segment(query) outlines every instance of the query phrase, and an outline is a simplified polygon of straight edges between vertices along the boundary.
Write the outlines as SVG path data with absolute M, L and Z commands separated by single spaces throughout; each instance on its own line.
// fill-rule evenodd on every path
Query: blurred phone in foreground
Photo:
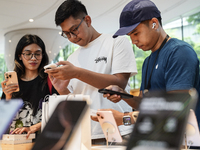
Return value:
M 197 101 L 197 97 L 198 97 L 196 89 L 192 89 L 188 92 L 167 93 L 165 92 L 157 91 L 150 93 L 142 99 L 139 109 L 140 112 L 136 122 L 131 136 L 128 143 L 126 150 L 147 150 L 145 149 L 152 150 L 178 150 L 181 148 L 185 131 L 189 113 L 190 109 L 194 109 L 196 105 Z
M 18 111 L 22 106 L 23 105 L 23 101 L 20 99 L 12 99 L 8 101 L 4 100 L 0 100 L 0 139 L 2 136 L 8 128 L 10 125 L 13 119 Z
M 69 140 L 72 136 L 73 132 L 81 121 L 88 107 L 88 106 L 86 101 L 78 101 L 74 100 L 72 101 L 68 100 L 66 101 L 62 101 L 58 104 L 42 132 L 36 140 L 36 142 L 33 147 L 32 150 L 58 150 L 63 149 L 67 145 Z

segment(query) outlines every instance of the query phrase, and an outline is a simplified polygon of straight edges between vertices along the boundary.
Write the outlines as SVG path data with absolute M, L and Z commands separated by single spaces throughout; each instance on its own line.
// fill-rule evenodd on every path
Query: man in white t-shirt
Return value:
M 112 35 L 98 33 L 91 25 L 91 19 L 88 15 L 85 6 L 80 2 L 76 0 L 67 0 L 61 4 L 56 13 L 55 20 L 57 25 L 61 26 L 62 30 L 62 36 L 66 38 L 73 43 L 78 44 L 80 47 L 69 57 L 67 61 L 61 61 L 56 64 L 59 65 L 63 65 L 54 69 L 50 69 L 45 71 L 47 73 L 51 76 L 51 80 L 53 84 L 57 91 L 61 94 L 70 94 L 68 93 L 90 95 L 91 101 L 92 99 L 91 108 L 92 110 L 111 108 L 120 111 L 120 112 L 131 111 L 132 109 L 126 102 L 122 101 L 116 104 L 104 98 L 102 94 L 98 93 L 98 89 L 114 84 L 126 89 L 130 90 L 130 87 L 128 83 L 129 78 L 137 73 L 136 63 L 133 51 L 131 45 L 129 41 L 126 37 L 112 38 Z M 100 144 L 95 142 L 95 139 L 105 139 L 101 128 L 99 122 L 92 121 L 92 134 L 93 144 Z M 132 129 L 130 126 L 120 126 L 119 129 L 122 136 L 131 133 Z

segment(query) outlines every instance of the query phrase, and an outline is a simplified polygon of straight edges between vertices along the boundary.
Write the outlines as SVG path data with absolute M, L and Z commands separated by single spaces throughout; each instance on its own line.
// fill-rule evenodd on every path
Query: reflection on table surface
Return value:
M 16 145 L 10 144 L 1 144 L 1 141 L 0 143 L 0 150 L 31 150 L 32 146 L 33 148 L 34 143 L 19 144 L 14 144 Z M 92 146 L 91 150 L 92 150 L 97 146 L 98 148 L 99 144 L 98 146 L 96 145 L 92 145 Z M 107 150 L 105 148 L 105 146 L 103 150 Z M 123 150 L 125 150 L 123 146 L 122 149 Z M 188 149 L 191 150 L 196 150 L 194 149 Z M 184 150 L 186 149 L 182 149 L 180 150 Z
M 25 144 L 14 144 L 16 145 L 10 144 L 1 144 L 0 146 L 0 150 L 31 150 L 31 148 L 32 148 L 34 143 L 27 143 Z

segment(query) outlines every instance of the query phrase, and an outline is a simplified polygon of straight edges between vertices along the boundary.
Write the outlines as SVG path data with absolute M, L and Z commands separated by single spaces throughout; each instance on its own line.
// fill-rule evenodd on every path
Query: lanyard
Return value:
M 156 62 L 160 51 L 166 43 L 169 37 L 169 35 L 167 35 L 161 45 L 157 51 L 158 51 L 154 62 L 153 66 L 151 70 L 150 76 L 148 82 L 148 84 L 146 84 L 147 79 L 147 75 L 149 64 L 149 60 L 150 62 L 151 55 L 149 56 L 147 66 L 145 77 L 145 85 L 144 94 L 147 93 L 151 86 L 151 82 L 149 81 L 151 81 L 151 77 L 153 72 L 153 70 L 155 66 L 155 64 Z

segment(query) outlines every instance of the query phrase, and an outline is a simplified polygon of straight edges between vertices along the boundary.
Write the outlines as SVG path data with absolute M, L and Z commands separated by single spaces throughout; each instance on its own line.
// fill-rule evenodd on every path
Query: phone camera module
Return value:
M 8 79 L 8 74 L 5 74 L 6 79 Z

